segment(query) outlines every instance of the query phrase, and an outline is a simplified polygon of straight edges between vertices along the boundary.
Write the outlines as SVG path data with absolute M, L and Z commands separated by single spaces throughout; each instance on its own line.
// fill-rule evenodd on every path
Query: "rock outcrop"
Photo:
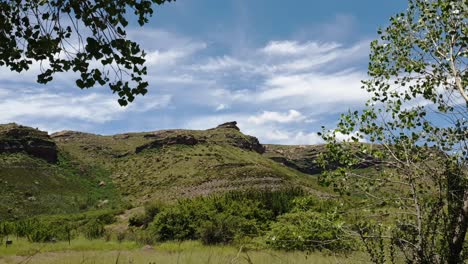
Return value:
M 230 145 L 251 151 L 254 151 L 260 154 L 262 154 L 265 152 L 265 148 L 259 141 L 256 137 L 245 135 L 240 133 L 236 134 L 232 133 L 234 134 L 226 134 L 227 141 Z
M 157 148 L 172 145 L 183 145 L 192 146 L 205 143 L 220 145 L 228 145 L 251 151 L 254 151 L 261 154 L 265 152 L 264 146 L 259 142 L 257 138 L 243 134 L 237 126 L 237 122 L 233 121 L 222 124 L 214 128 L 206 130 L 165 130 L 152 132 L 144 134 L 143 137 L 152 141 L 140 146 L 135 149 L 135 153 L 138 153 L 146 149 Z
M 223 139 L 227 144 L 244 149 L 251 151 L 254 151 L 261 154 L 265 152 L 265 148 L 259 141 L 256 137 L 246 135 L 241 133 L 236 121 L 228 122 L 219 125 L 215 128 L 207 130 L 219 131 L 225 135 Z
M 7 124 L 5 125 L 0 125 L 0 153 L 15 153 L 24 152 L 32 156 L 46 160 L 48 162 L 55 163 L 57 160 L 57 146 L 51 139 L 47 132 L 42 131 L 30 127 L 22 126 L 15 124 Z
M 159 148 L 164 147 L 162 146 L 177 145 L 185 145 L 192 146 L 206 141 L 202 138 L 196 138 L 196 137 L 192 135 L 174 134 L 175 135 L 171 135 L 164 137 L 160 138 L 156 138 L 155 140 L 151 142 L 138 147 L 135 149 L 135 153 L 138 153 L 146 149 Z
M 237 122 L 235 121 L 231 121 L 233 122 L 228 122 L 218 125 L 215 129 L 227 128 L 228 129 L 237 129 L 235 130 L 240 131 L 239 127 L 237 127 Z

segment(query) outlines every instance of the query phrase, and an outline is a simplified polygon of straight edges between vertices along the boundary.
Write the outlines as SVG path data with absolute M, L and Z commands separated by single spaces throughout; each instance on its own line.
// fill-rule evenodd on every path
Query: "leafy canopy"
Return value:
M 467 259 L 465 239 L 468 225 L 468 76 L 467 68 L 468 62 L 468 2 L 448 0 L 410 0 L 406 11 L 391 18 L 387 28 L 378 31 L 380 39 L 372 42 L 368 71 L 369 79 L 362 82 L 371 97 L 362 111 L 352 111 L 342 116 L 337 128 L 331 132 L 324 129 L 323 136 L 328 143 L 328 151 L 321 161 L 325 167 L 332 168 L 322 176 L 322 182 L 333 186 L 342 193 L 366 197 L 365 209 L 378 211 L 382 214 L 375 218 L 376 227 L 369 224 L 374 221 L 366 219 L 365 223 L 356 227 L 374 262 L 381 263 L 393 260 L 392 256 L 385 257 L 385 250 L 376 250 L 375 245 L 390 245 L 392 249 L 399 248 L 408 263 L 460 263 Z M 381 169 L 370 176 L 356 168 L 362 159 L 381 160 Z M 339 134 L 349 135 L 353 142 L 342 143 L 337 139 Z M 338 170 L 333 170 L 333 164 L 342 164 Z M 371 144 L 356 144 L 360 140 L 364 140 Z M 374 240 L 389 239 L 389 244 Z
M 0 0 L 0 57 L 0 66 L 5 66 L 16 72 L 28 71 L 33 64 L 39 63 L 41 72 L 37 77 L 37 82 L 45 84 L 51 81 L 55 73 L 72 71 L 81 74 L 75 83 L 81 89 L 108 84 L 111 90 L 119 96 L 118 102 L 123 106 L 133 101 L 136 95 L 143 95 L 147 93 L 148 82 L 144 81 L 143 76 L 147 74 L 147 69 L 144 65 L 145 59 L 145 53 L 136 42 L 127 39 L 126 29 L 129 24 L 129 12 L 136 16 L 138 24 L 142 26 L 147 23 L 149 18 L 154 13 L 153 4 L 161 5 L 175 0 L 42 0 Z

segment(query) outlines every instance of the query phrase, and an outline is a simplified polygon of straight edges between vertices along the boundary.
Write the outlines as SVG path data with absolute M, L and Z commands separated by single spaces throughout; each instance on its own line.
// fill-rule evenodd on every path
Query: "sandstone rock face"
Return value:
M 13 153 L 24 152 L 32 156 L 46 160 L 48 162 L 55 163 L 57 160 L 57 146 L 51 139 L 47 132 L 41 131 L 36 129 L 15 124 L 9 124 L 5 125 L 0 125 L 0 153 Z

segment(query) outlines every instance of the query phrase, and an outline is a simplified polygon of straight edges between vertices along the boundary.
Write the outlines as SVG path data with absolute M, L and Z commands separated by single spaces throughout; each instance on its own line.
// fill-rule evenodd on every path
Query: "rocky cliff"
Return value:
M 57 160 L 57 147 L 55 143 L 46 132 L 36 129 L 19 125 L 12 123 L 13 124 L 0 125 L 0 153 L 13 153 L 24 152 L 32 156 L 46 160 L 48 162 L 55 163 Z

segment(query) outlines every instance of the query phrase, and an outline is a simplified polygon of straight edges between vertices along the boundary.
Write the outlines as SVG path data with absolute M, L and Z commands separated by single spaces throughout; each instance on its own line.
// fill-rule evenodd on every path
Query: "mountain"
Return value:
M 261 145 L 257 138 L 243 134 L 233 121 L 208 130 L 167 130 L 137 133 L 129 133 L 105 136 L 73 131 L 64 131 L 52 134 L 32 128 L 15 124 L 0 125 L 0 218 L 12 218 L 38 214 L 70 213 L 100 208 L 137 207 L 148 201 L 157 200 L 168 201 L 236 190 L 277 190 L 287 188 L 300 188 L 318 195 L 328 196 L 330 192 L 316 184 L 316 177 L 309 175 L 321 172 L 313 162 L 314 154 L 319 153 L 322 148 L 315 146 L 291 146 Z

